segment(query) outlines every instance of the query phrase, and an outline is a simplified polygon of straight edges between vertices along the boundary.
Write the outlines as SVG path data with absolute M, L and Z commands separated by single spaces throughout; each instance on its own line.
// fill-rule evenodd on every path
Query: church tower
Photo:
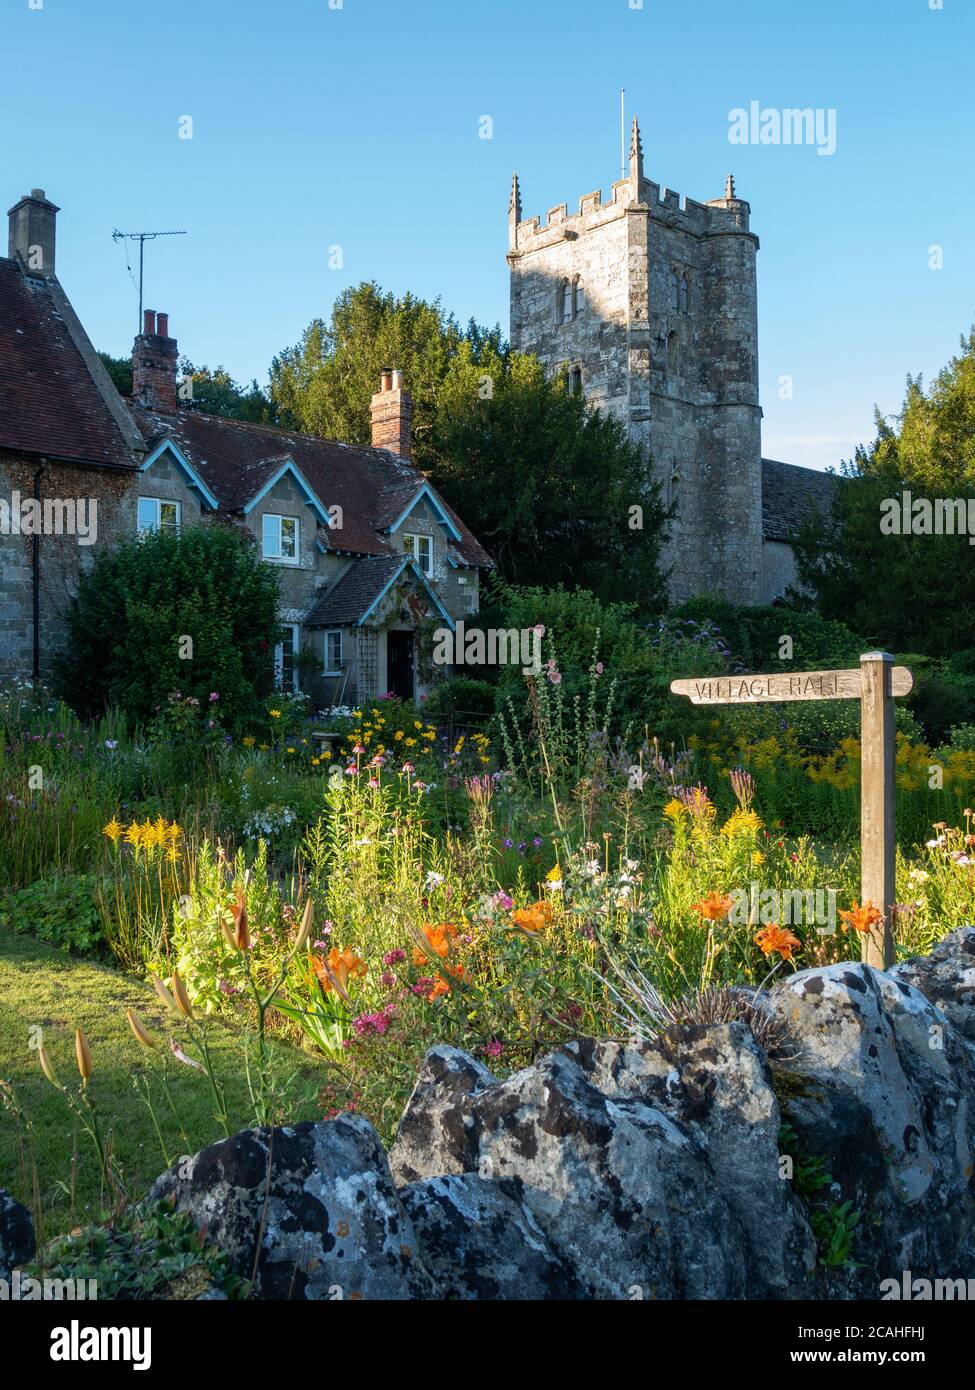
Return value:
M 762 558 L 762 478 L 757 335 L 756 255 L 759 243 L 749 226 L 750 204 L 738 198 L 730 175 L 723 197 L 699 204 L 645 178 L 640 127 L 633 119 L 628 176 L 614 183 L 608 204 L 598 190 L 582 196 L 577 214 L 568 215 L 565 203 L 550 210 L 544 225 L 537 216 L 523 221 L 518 176 L 513 179 L 509 209 L 510 336 L 513 349 L 537 355 L 550 372 L 567 366 L 571 387 L 582 390 L 591 403 L 621 419 L 650 457 L 666 503 L 674 505 L 671 539 L 663 558 L 675 600 L 710 591 L 742 603 L 760 602 Z

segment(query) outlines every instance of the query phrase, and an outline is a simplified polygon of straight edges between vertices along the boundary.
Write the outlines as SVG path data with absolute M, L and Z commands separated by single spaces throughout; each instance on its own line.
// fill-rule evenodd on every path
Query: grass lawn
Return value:
M 43 1208 L 43 1233 L 46 1238 L 98 1216 L 102 1205 L 98 1169 L 90 1141 L 57 1091 L 43 1077 L 31 1039 L 41 1028 L 45 1047 L 61 1083 L 76 1088 L 79 1079 L 74 1054 L 74 1029 L 80 1025 L 88 1037 L 95 1063 L 90 1091 L 132 1197 L 140 1196 L 164 1166 L 160 1145 L 148 1110 L 133 1084 L 151 1055 L 135 1041 L 126 1019 L 125 1008 L 132 1007 L 159 1039 L 174 1031 L 153 991 L 137 979 L 109 967 L 70 957 L 31 937 L 0 928 L 0 1077 L 13 1085 L 19 1105 L 31 1122 L 38 1188 Z M 193 1151 L 224 1136 L 213 1115 L 213 1101 L 205 1076 L 171 1058 L 166 1071 L 190 1146 L 185 1145 L 157 1087 L 158 1112 L 167 1146 L 173 1156 Z M 277 1041 L 272 1050 L 276 1077 L 293 1079 L 287 1116 L 291 1122 L 321 1114 L 314 1097 L 328 1076 L 324 1065 L 307 1054 Z M 252 1123 L 245 1075 L 242 1037 L 216 1022 L 208 1030 L 216 1068 L 223 1080 L 234 1129 Z M 0 1184 L 33 1210 L 31 1160 L 12 1116 L 0 1107 Z

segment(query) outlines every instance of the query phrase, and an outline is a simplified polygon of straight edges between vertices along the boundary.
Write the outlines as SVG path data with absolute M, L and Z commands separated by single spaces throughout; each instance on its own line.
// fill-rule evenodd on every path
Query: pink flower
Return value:
M 544 637 L 546 629 L 544 624 L 539 623 L 534 626 L 534 633 L 540 638 Z
M 395 949 L 384 954 L 383 958 L 383 965 L 390 966 L 404 962 L 406 958 L 406 954 L 404 950 L 400 949 Z
M 215 702 L 219 700 L 219 696 L 218 692 L 211 692 L 209 696 L 209 702 L 211 703 Z
M 560 684 L 562 678 L 561 673 L 554 669 L 549 671 L 548 676 L 551 683 L 556 686 Z
M 602 662 L 597 662 L 595 668 L 596 674 L 601 675 L 604 670 L 604 666 Z
M 481 1050 L 487 1056 L 491 1058 L 498 1058 L 502 1055 L 503 1047 L 500 1041 L 495 1039 L 484 1045 Z
M 406 774 L 411 774 L 415 772 L 415 768 L 413 764 L 409 762 L 403 764 L 401 771 Z

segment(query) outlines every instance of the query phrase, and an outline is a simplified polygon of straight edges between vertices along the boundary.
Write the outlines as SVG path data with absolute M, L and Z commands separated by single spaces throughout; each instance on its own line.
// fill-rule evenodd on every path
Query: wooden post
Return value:
M 861 904 L 870 903 L 884 912 L 884 919 L 863 936 L 862 956 L 863 962 L 882 970 L 894 964 L 894 949 L 892 911 L 895 898 L 896 837 L 895 830 L 895 725 L 891 681 L 893 657 L 883 651 L 861 655 L 861 853 Z

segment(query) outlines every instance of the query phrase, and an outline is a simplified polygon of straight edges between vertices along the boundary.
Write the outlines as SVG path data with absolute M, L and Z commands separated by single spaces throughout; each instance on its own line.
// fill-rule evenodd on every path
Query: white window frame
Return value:
M 141 535 L 165 529 L 173 529 L 178 533 L 181 526 L 181 503 L 175 499 L 160 498 L 144 496 L 139 496 L 137 500 L 137 533 Z M 161 519 L 161 509 L 163 505 L 175 507 L 175 523 L 163 523 Z M 143 525 L 140 514 L 143 504 L 147 504 L 153 508 L 154 516 L 153 521 L 147 525 Z
M 282 627 L 291 631 L 292 637 L 292 663 L 290 693 L 295 693 L 299 689 L 297 658 L 300 647 L 300 625 L 295 623 L 283 623 Z M 275 688 L 284 690 L 284 644 L 283 640 L 275 644 L 274 655 L 274 672 Z
M 324 667 L 323 674 L 327 676 L 336 676 L 341 674 L 344 651 L 344 634 L 341 628 L 325 629 L 323 641 L 323 663 Z M 330 664 L 329 657 L 329 639 L 338 637 L 338 657 L 336 662 Z
M 274 563 L 296 566 L 300 564 L 300 526 L 298 518 L 284 514 L 264 513 L 262 519 L 262 555 L 264 559 Z M 294 524 L 294 556 L 283 555 L 282 524 L 285 520 Z M 268 522 L 277 522 L 276 528 L 272 528 L 272 541 L 276 532 L 277 553 L 268 549 Z
M 404 533 L 403 537 L 404 545 L 404 553 L 410 554 L 426 578 L 432 578 L 434 573 L 434 551 L 433 538 L 425 533 Z M 428 566 L 424 566 L 420 558 L 420 541 L 426 541 L 428 553 Z

